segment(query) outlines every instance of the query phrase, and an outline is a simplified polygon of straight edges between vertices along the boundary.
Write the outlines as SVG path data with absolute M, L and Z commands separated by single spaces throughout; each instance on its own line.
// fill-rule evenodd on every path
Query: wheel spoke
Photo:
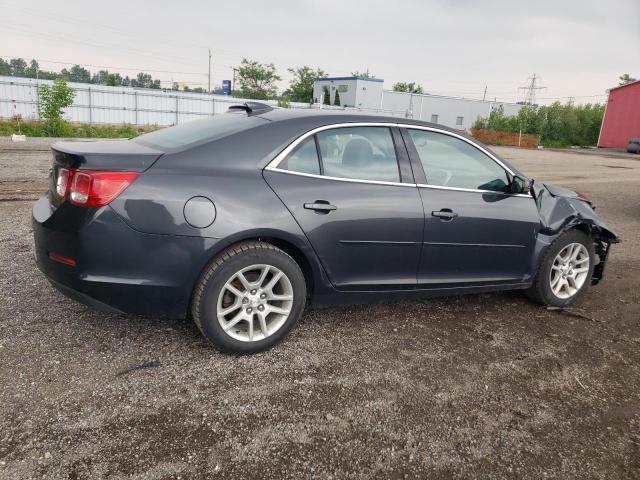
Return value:
M 268 330 L 268 328 L 266 322 L 266 314 L 264 313 L 258 313 L 258 316 L 260 328 L 265 337 L 269 335 Z
M 268 299 L 274 301 L 285 301 L 292 300 L 294 295 L 288 294 L 281 295 L 277 294 L 272 294 L 270 295 L 269 295 Z
M 554 289 L 558 284 L 561 281 L 562 277 L 559 273 L 552 281 L 551 284 L 551 288 Z
M 575 274 L 584 273 L 584 272 L 588 272 L 589 268 L 587 267 L 583 267 L 581 268 L 576 268 L 573 270 Z
M 245 294 L 239 290 L 230 283 L 228 282 L 225 286 L 226 289 L 232 293 L 238 298 L 243 298 L 241 297 Z
M 570 258 L 571 260 L 575 260 L 582 251 L 583 246 L 575 244 L 573 249 L 572 254 Z
M 271 278 L 271 279 L 268 284 L 263 289 L 269 292 L 272 291 L 273 288 L 283 276 L 283 272 L 279 271 Z
M 256 284 L 258 287 L 262 286 L 263 283 L 271 269 L 269 265 L 265 266 L 259 278 L 256 282 Z
M 242 284 L 245 289 L 246 290 L 250 290 L 252 285 L 251 284 L 246 278 L 243 272 L 238 272 L 236 276 L 236 277 Z
M 582 258 L 574 261 L 574 265 L 579 265 L 581 264 L 589 261 L 589 256 Z
M 227 331 L 233 327 L 242 320 L 243 320 L 244 316 L 243 312 L 241 311 L 232 318 L 223 328 L 226 332 Z
M 552 292 L 553 290 L 554 294 L 558 295 L 562 289 L 563 285 L 564 287 L 565 282 L 561 277 L 560 279 L 556 284 L 556 285 L 552 287 Z
M 238 298 L 232 305 L 226 308 L 225 308 L 219 312 L 220 315 L 225 316 L 234 311 L 238 309 L 241 305 L 239 301 L 238 302 Z
M 561 271 L 561 267 L 558 265 L 554 263 L 551 268 L 553 269 L 551 270 L 557 271 Z
M 285 315 L 289 314 L 290 310 L 291 309 L 287 309 L 270 305 L 269 304 L 267 312 Z
M 567 285 L 574 289 L 577 289 L 576 281 L 574 277 L 572 276 L 568 276 L 567 278 L 566 276 L 567 284 Z
M 248 319 L 248 333 L 249 341 L 253 341 L 254 335 L 254 319 L 252 314 Z

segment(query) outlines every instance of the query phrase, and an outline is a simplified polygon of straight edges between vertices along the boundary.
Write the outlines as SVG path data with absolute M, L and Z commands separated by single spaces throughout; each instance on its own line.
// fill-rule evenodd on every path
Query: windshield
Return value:
M 133 140 L 139 143 L 163 149 L 175 149 L 203 141 L 212 141 L 256 126 L 266 121 L 257 117 L 250 117 L 243 113 L 226 113 L 173 126 L 142 135 Z

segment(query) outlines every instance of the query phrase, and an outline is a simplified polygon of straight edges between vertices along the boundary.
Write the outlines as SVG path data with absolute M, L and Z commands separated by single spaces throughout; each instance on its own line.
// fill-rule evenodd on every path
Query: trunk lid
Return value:
M 103 140 L 101 141 L 77 141 L 57 142 L 52 146 L 53 162 L 51 171 L 49 197 L 52 206 L 56 208 L 66 200 L 56 193 L 56 183 L 61 169 L 72 169 L 98 171 L 142 172 L 148 169 L 165 152 L 128 140 Z
M 62 167 L 95 170 L 107 170 L 141 172 L 149 168 L 164 152 L 129 140 L 110 140 L 86 142 L 57 142 L 52 147 L 54 158 L 54 164 Z

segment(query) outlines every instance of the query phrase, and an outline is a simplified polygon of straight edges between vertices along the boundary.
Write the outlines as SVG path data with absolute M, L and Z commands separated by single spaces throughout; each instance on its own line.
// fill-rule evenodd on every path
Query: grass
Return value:
M 130 138 L 162 128 L 158 126 L 139 126 L 128 124 L 109 125 L 103 124 L 86 124 L 63 122 L 58 136 L 68 138 Z M 50 136 L 48 131 L 46 122 L 32 121 L 20 122 L 20 130 L 15 120 L 0 120 L 0 136 L 9 136 L 20 133 L 30 137 L 45 137 Z

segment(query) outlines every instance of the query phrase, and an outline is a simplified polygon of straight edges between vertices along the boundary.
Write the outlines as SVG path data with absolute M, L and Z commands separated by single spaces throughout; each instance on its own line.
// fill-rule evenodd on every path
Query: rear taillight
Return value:
M 136 172 L 122 172 L 106 171 L 84 170 L 59 168 L 56 182 L 56 193 L 62 198 L 68 198 L 71 203 L 81 206 L 94 207 L 101 207 L 110 203 L 121 193 L 140 175 Z
M 65 197 L 67 193 L 67 188 L 69 187 L 70 173 L 69 169 L 63 168 L 59 168 L 56 180 L 56 193 L 61 197 Z

